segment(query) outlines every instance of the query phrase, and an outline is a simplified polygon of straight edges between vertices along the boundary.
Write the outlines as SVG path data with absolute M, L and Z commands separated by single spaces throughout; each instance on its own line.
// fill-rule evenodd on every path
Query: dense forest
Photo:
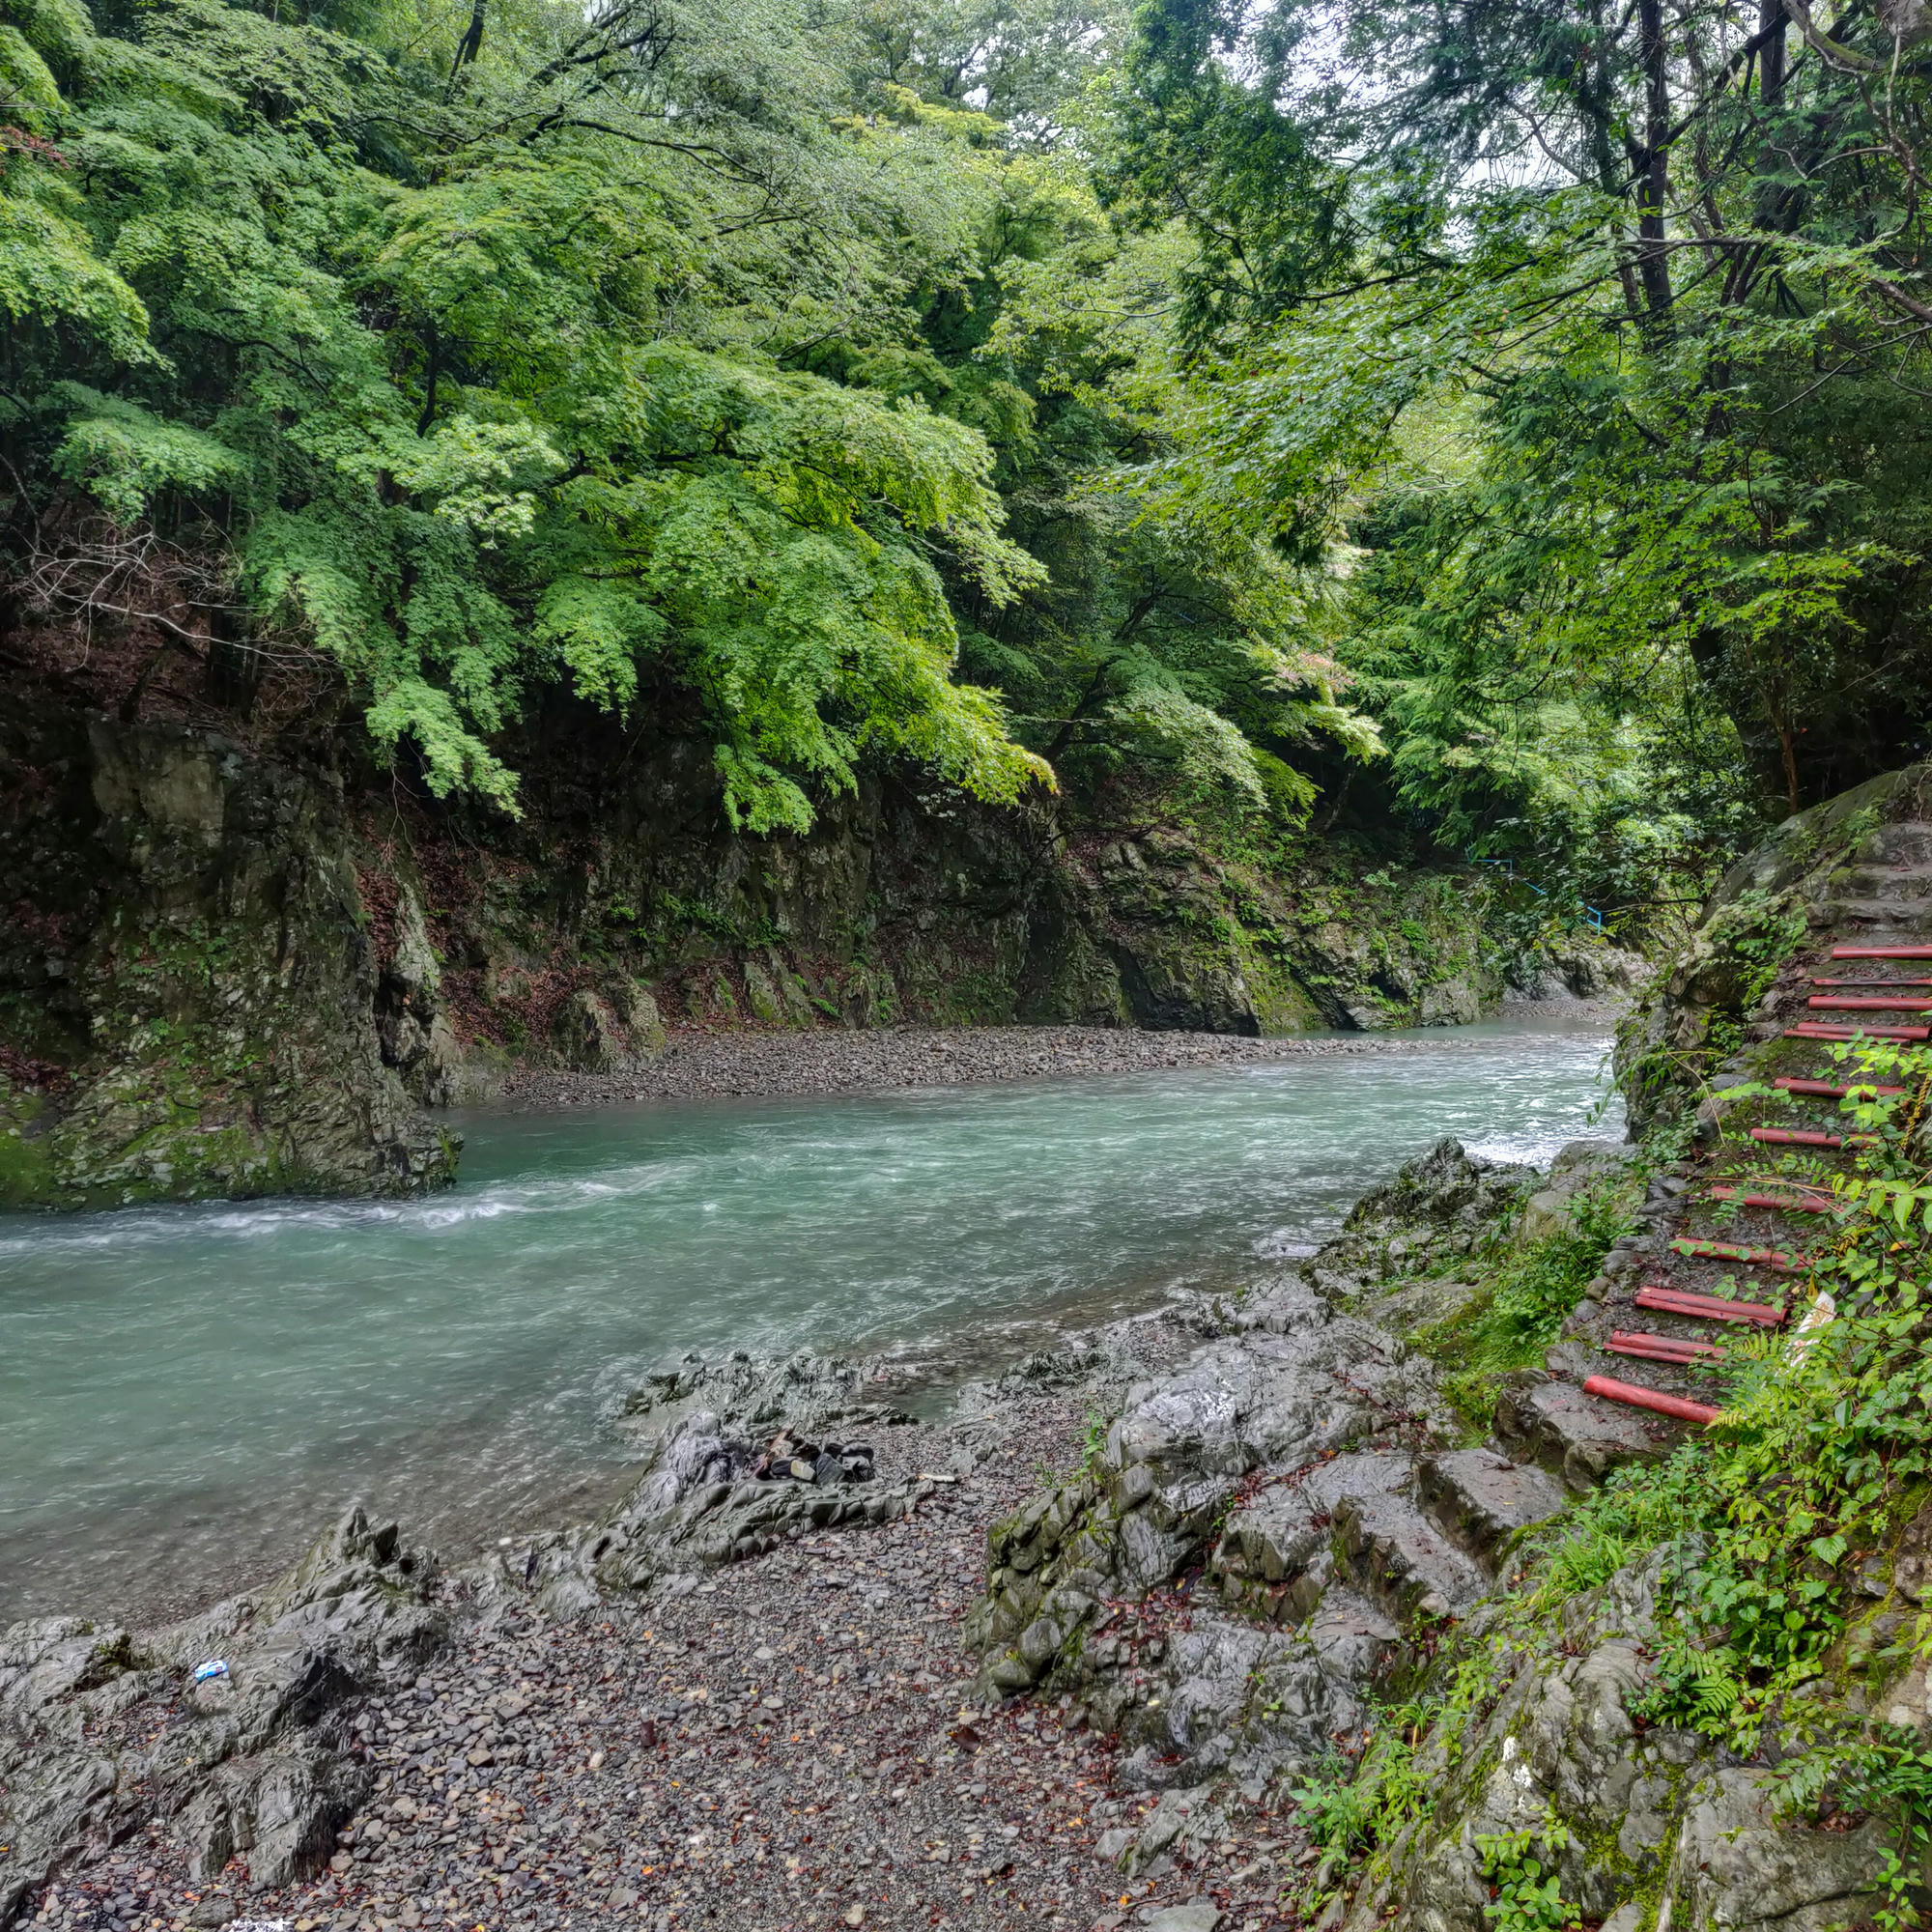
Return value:
M 1924 717 L 1928 484 L 1922 9 L 1488 0 L 1456 8 L 1148 0 L 1130 14 L 1076 0 L 611 5 L 12 0 L 0 31 L 5 631 L 11 681 L 59 675 L 129 717 L 156 701 L 215 711 L 259 742 L 345 730 L 417 789 L 520 811 L 515 724 L 547 701 L 669 721 L 709 746 L 729 822 L 753 834 L 804 829 L 867 762 L 911 761 L 989 802 L 1125 785 L 1238 824 L 1319 827 L 1350 789 L 1456 852 L 1521 860 L 1616 912 L 1692 892 L 1764 822 L 1917 754 Z

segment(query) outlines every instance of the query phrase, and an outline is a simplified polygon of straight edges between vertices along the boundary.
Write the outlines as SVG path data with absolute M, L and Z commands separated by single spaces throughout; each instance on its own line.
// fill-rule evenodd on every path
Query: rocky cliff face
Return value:
M 381 1054 L 376 1024 L 379 962 L 356 880 L 356 844 L 339 795 L 319 778 L 245 757 L 217 740 L 160 726 L 119 726 L 14 712 L 0 721 L 0 758 L 10 781 L 0 877 L 0 1205 L 104 1206 L 150 1199 L 298 1190 L 387 1194 L 437 1184 L 452 1175 L 459 1141 L 428 1121 Z
M 668 1026 L 797 1027 L 1029 1021 L 1263 1033 L 1468 1022 L 1502 990 L 1471 899 L 1452 879 L 1384 868 L 1356 878 L 1334 853 L 1276 867 L 1219 854 L 1182 832 L 1083 833 L 1046 812 L 996 813 L 884 779 L 832 804 L 810 838 L 745 839 L 724 832 L 708 764 L 682 741 L 615 749 L 599 782 L 533 783 L 521 824 L 412 808 L 329 771 L 269 759 L 202 731 L 21 707 L 0 729 L 0 1205 L 77 1207 L 294 1190 L 383 1194 L 436 1186 L 451 1177 L 460 1143 L 425 1110 L 490 1097 L 519 1065 L 618 1071 L 662 1050 Z

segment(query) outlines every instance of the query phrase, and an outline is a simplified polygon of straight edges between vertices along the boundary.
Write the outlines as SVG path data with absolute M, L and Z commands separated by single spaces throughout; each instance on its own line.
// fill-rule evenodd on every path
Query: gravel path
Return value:
M 1091 1422 L 1084 1395 L 1049 1393 L 1003 1404 L 997 1442 L 968 1475 L 940 1485 L 910 1518 L 876 1528 L 817 1535 L 724 1571 L 667 1603 L 610 1605 L 583 1623 L 554 1623 L 521 1614 L 471 1634 L 411 1691 L 363 1713 L 357 1725 L 379 1790 L 343 1834 L 324 1876 L 278 1893 L 250 1889 L 242 1862 L 199 1885 L 158 1831 L 130 1841 L 43 1903 L 37 1923 L 69 1927 L 277 1926 L 281 1932 L 375 1932 L 400 1927 L 804 1932 L 804 1928 L 1138 1928 L 1168 1907 L 1194 1902 L 1179 1924 L 1199 1932 L 1225 1907 L 1230 1932 L 1288 1925 L 1274 1899 L 1308 1855 L 1288 1822 L 1257 1815 L 1202 1865 L 1166 1861 L 1130 1886 L 1098 1852 L 1100 1837 L 1152 1808 L 1153 1795 L 1115 1789 L 1113 1741 L 1062 1725 L 1060 1709 L 1021 1698 L 990 1712 L 962 1704 L 972 1667 L 958 1629 L 981 1583 L 986 1528 L 1037 1491 L 1044 1468 L 1072 1463 Z M 895 1468 L 945 1467 L 961 1437 L 951 1425 L 910 1425 L 887 1433 Z M 1160 1353 L 1190 1346 L 1177 1327 Z
M 1371 1035 L 1255 1038 L 1235 1036 L 1097 1028 L 1002 1027 L 962 1029 L 674 1031 L 664 1054 L 633 1073 L 582 1074 L 534 1069 L 519 1070 L 507 1080 L 503 1096 L 512 1104 L 532 1109 L 644 1099 L 739 1095 L 800 1095 L 899 1088 L 957 1085 L 1418 1050 L 1418 1042 Z

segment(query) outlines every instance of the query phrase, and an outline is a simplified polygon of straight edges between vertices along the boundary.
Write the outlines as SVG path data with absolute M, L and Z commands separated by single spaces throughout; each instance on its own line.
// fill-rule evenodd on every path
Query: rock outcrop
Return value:
M 102 1207 L 151 1199 L 303 1191 L 394 1195 L 439 1184 L 453 1175 L 461 1136 L 430 1122 L 383 1055 L 377 992 L 384 972 L 358 890 L 356 850 L 338 793 L 322 776 L 258 759 L 216 738 L 166 727 L 39 718 L 22 708 L 0 720 L 0 762 L 14 781 L 0 867 L 0 1206 Z M 427 941 L 389 969 L 422 973 Z
M 1344 1932 L 1394 1923 L 1455 1932 L 1488 1932 L 1499 1844 L 1520 1833 L 1586 1920 L 1629 1927 L 1793 1928 L 1793 1932 L 1827 1932 L 1864 1918 L 1884 1869 L 1887 1847 L 1882 1830 L 1869 1820 L 1851 1832 L 1815 1830 L 1779 1816 L 1763 1766 L 1747 1767 L 1696 1733 L 1643 1722 L 1637 1712 L 1658 1640 L 1655 1604 L 1661 1561 L 1655 1557 L 1618 1572 L 1604 1586 L 1565 1605 L 1555 1644 L 1540 1655 L 1498 1645 L 1483 1706 L 1465 1722 L 1441 1725 L 1412 1769 L 1435 1792 L 1435 1802 L 1388 1852 L 1386 1876 L 1360 1889 L 1344 1922 Z M 1478 1646 L 1497 1616 L 1478 1610 L 1466 1633 Z
M 1193 1789 L 1221 1776 L 1257 1787 L 1306 1773 L 1367 1723 L 1370 1695 L 1411 1669 L 1434 1638 L 1479 1601 L 1515 1533 L 1561 1509 L 1564 1492 L 1542 1471 L 1460 1446 L 1463 1427 L 1437 1393 L 1435 1366 L 1373 1318 L 1377 1302 L 1428 1267 L 1449 1266 L 1515 1209 L 1536 1180 L 1531 1170 L 1492 1167 L 1445 1141 L 1356 1206 L 1342 1236 L 1306 1264 L 1262 1281 L 1215 1313 L 1221 1331 L 1178 1368 L 1133 1385 L 1088 1467 L 993 1533 L 986 1598 L 968 1624 L 968 1641 L 984 1652 L 981 1682 L 989 1694 L 1035 1689 L 1072 1696 L 1135 1747 L 1131 1774 L 1149 1788 Z M 1161 1853 L 1179 1809 L 1167 1807 L 1132 1855 L 1144 1861 Z M 1188 1831 L 1213 1830 L 1214 1806 L 1189 1806 Z
M 367 1788 L 354 1725 L 360 1701 L 406 1687 L 446 1639 L 435 1560 L 404 1546 L 395 1525 L 372 1525 L 356 1508 L 268 1590 L 235 1597 L 184 1623 L 145 1634 L 61 1618 L 15 1625 L 0 1635 L 0 1928 L 44 1883 L 159 1816 L 186 1842 L 193 1868 L 214 1874 L 241 1853 L 255 1883 L 273 1886 L 317 1869 Z
M 755 1361 L 742 1351 L 722 1363 L 692 1356 L 677 1368 L 654 1377 L 633 1397 L 625 1419 L 645 1446 L 644 1471 L 621 1502 L 594 1524 L 535 1538 L 477 1573 L 484 1595 L 504 1601 L 532 1600 L 551 1615 L 579 1615 L 611 1593 L 684 1592 L 709 1571 L 760 1554 L 812 1530 L 889 1521 L 900 1517 L 933 1487 L 916 1476 L 888 1481 L 880 1472 L 876 1436 L 913 1419 L 897 1406 L 866 1393 L 879 1367 L 875 1361 L 795 1356 L 778 1362 Z
M 1620 1927 L 1830 1927 L 1855 1920 L 1875 1894 L 1888 1852 L 1879 1827 L 1816 1831 L 1778 1816 L 1764 1763 L 1747 1765 L 1702 1735 L 1644 1721 L 1639 1707 L 1658 1645 L 1659 1557 L 1637 1558 L 1597 1588 L 1531 1615 L 1522 1597 L 1531 1538 L 1558 1533 L 1567 1508 L 1622 1461 L 1658 1456 L 1682 1437 L 1680 1426 L 1583 1393 L 1605 1313 L 1586 1296 L 1546 1367 L 1508 1379 L 1487 1443 L 1475 1443 L 1438 1394 L 1434 1364 L 1405 1340 L 1470 1293 L 1452 1278 L 1476 1247 L 1490 1266 L 1533 1214 L 1545 1239 L 1567 1233 L 1574 1198 L 1618 1157 L 1602 1143 L 1577 1144 L 1549 1178 L 1472 1160 L 1451 1141 L 1360 1202 L 1335 1242 L 1214 1311 L 1215 1333 L 1186 1361 L 1131 1388 L 1089 1465 L 997 1527 L 989 1542 L 987 1594 L 967 1624 L 987 1697 L 1037 1691 L 1071 1700 L 1129 1747 L 1123 1779 L 1160 1797 L 1153 1809 L 1102 1844 L 1129 1872 L 1153 1872 L 1214 1844 L 1245 1805 L 1291 1806 L 1297 1782 L 1344 1776 L 1376 1732 L 1378 1706 L 1407 1695 L 1439 1712 L 1406 1778 L 1421 1797 L 1364 1884 L 1326 1863 L 1330 1925 L 1481 1932 L 1492 1922 L 1499 1845 L 1542 1846 L 1583 1919 Z M 1605 1303 L 1627 1294 L 1680 1213 L 1682 1182 L 1655 1185 L 1590 1293 Z
M 1470 1023 L 1495 1006 L 1503 980 L 1468 901 L 1438 875 L 1377 871 L 1365 879 L 1317 851 L 1286 876 L 1210 853 L 1178 832 L 1151 829 L 1135 836 L 1065 842 L 1037 898 L 1018 1002 L 1019 1017 L 1080 1024 L 1132 1024 L 1246 1034 Z

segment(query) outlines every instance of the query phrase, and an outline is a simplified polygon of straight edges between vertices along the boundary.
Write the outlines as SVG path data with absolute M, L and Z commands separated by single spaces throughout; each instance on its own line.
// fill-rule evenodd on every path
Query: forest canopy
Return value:
M 705 740 L 734 826 L 799 831 L 872 759 L 912 760 L 988 802 L 1122 789 L 1280 829 L 1329 822 L 1350 787 L 1441 847 L 1514 859 L 1616 908 L 1693 884 L 1759 824 L 1924 749 L 1931 295 L 1922 275 L 1928 23 L 1921 8 L 1690 1 L 1473 0 L 1452 7 L 1329 0 L 992 0 L 948 7 L 898 0 L 611 0 L 589 9 L 532 0 L 7 0 L 0 31 L 0 298 L 9 329 L 0 426 L 6 629 L 32 621 L 143 641 L 128 700 L 183 661 L 240 713 L 279 678 L 355 718 L 375 757 L 404 762 L 428 790 L 519 809 L 514 726 L 549 693 L 621 715 L 661 714 Z
M 1186 394 L 1173 450 L 1153 467 L 1152 497 L 1230 535 L 1264 534 L 1291 555 L 1351 545 L 1346 653 L 1394 737 L 1400 792 L 1456 838 L 1529 838 L 1583 866 L 1593 825 L 1637 863 L 1687 838 L 1730 843 L 1765 808 L 1794 810 L 1925 751 L 1931 289 L 1924 280 L 1932 18 L 1918 6 L 1718 0 L 1470 0 L 1455 6 L 1331 0 L 1149 0 L 1110 93 L 1099 176 L 1117 212 L 1149 232 L 1179 222 L 1194 242 L 1179 281 Z
M 868 757 L 912 758 L 995 803 L 1056 783 L 1051 761 L 1102 724 L 1208 791 L 1305 804 L 1309 789 L 1267 748 L 1330 726 L 1366 745 L 1368 728 L 1333 704 L 1335 672 L 1307 648 L 1264 554 L 1236 558 L 1093 500 L 1091 473 L 1134 427 L 1101 406 L 1050 407 L 1014 370 L 1030 346 L 983 355 L 1008 269 L 1107 231 L 1081 169 L 1052 159 L 1058 107 L 1082 82 L 1097 30 L 1085 16 L 903 18 L 873 5 L 824 19 L 794 6 L 539 5 L 235 7 L 218 0 L 149 0 L 123 11 L 36 0 L 0 30 L 6 156 L 0 180 L 0 297 L 10 321 L 5 432 L 15 602 L 90 623 L 137 622 L 244 686 L 268 666 L 320 658 L 357 703 L 376 753 L 412 759 L 431 792 L 468 791 L 517 809 L 503 729 L 547 686 L 614 711 L 681 704 L 708 736 L 733 825 L 801 831 Z M 1012 701 L 1052 709 L 1077 681 L 1079 715 L 1043 735 L 1009 716 Z

